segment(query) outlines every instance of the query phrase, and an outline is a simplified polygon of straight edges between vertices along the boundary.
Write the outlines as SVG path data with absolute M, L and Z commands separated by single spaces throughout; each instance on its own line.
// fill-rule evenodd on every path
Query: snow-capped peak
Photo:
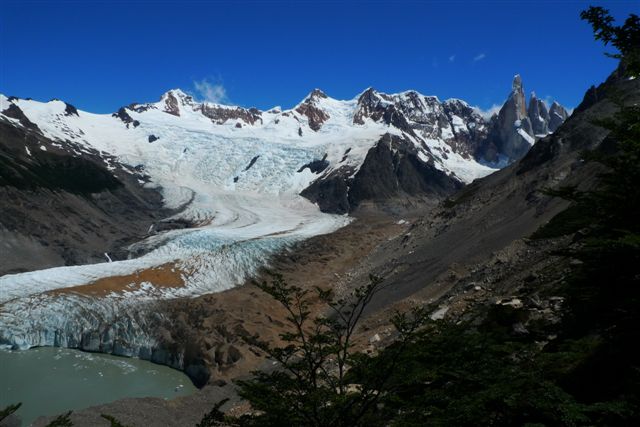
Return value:
M 168 113 L 176 116 L 180 116 L 182 111 L 184 111 L 185 107 L 192 110 L 195 104 L 193 98 L 185 93 L 179 89 L 173 89 L 162 95 L 160 102 L 163 106 L 163 110 Z
M 328 97 L 321 89 L 317 88 L 316 88 L 310 92 L 305 98 L 303 102 L 310 101 L 316 101 L 323 98 L 328 98 Z
M 193 101 L 193 97 L 189 95 L 182 90 L 178 88 L 174 88 L 176 89 L 171 89 L 166 92 L 161 96 L 161 100 L 165 99 L 170 96 L 171 96 L 175 97 L 184 101 Z

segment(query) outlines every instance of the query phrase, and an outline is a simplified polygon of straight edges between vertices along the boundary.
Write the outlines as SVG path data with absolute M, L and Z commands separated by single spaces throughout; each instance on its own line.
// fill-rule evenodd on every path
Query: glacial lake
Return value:
M 43 347 L 22 351 L 0 351 L 0 410 L 12 403 L 23 402 L 16 414 L 21 418 L 23 426 L 27 426 L 41 415 L 52 415 L 105 403 L 128 397 L 157 397 L 169 399 L 193 393 L 197 390 L 188 377 L 182 372 L 160 365 L 138 359 L 93 353 L 89 353 L 64 348 Z

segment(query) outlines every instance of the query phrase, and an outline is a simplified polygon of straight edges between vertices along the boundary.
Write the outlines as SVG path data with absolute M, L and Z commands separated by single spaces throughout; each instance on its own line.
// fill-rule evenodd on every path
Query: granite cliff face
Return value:
M 566 121 L 569 116 L 569 114 L 565 108 L 557 102 L 553 102 L 549 112 L 549 131 L 554 132 Z
M 535 136 L 545 136 L 550 133 L 549 124 L 550 119 L 549 112 L 544 102 L 536 97 L 535 92 L 531 92 L 530 101 L 528 109 L 528 116 L 532 126 L 532 131 Z
M 490 129 L 485 139 L 478 144 L 476 155 L 479 160 L 501 167 L 510 164 L 524 156 L 537 140 L 555 131 L 568 117 L 567 111 L 555 101 L 549 111 L 544 102 L 536 97 L 535 92 L 531 93 L 528 109 L 521 75 L 515 75 L 512 85 L 512 90 L 498 114 L 493 116 L 490 120 Z
M 534 141 L 532 136 L 533 132 L 531 122 L 527 114 L 526 102 L 521 77 L 517 75 L 513 79 L 512 90 L 497 116 L 491 118 L 492 123 L 490 131 L 481 148 L 480 156 L 490 162 L 497 163 L 509 163 L 524 156 Z
M 308 187 L 302 191 L 301 195 L 316 203 L 322 211 L 342 214 L 355 211 L 363 202 L 371 202 L 384 209 L 398 212 L 402 211 L 404 205 L 420 199 L 437 201 L 462 187 L 463 183 L 434 166 L 433 162 L 425 161 L 412 141 L 404 137 L 386 134 L 379 141 L 368 153 L 363 163 L 357 171 L 347 167 L 337 169 L 315 181 Z

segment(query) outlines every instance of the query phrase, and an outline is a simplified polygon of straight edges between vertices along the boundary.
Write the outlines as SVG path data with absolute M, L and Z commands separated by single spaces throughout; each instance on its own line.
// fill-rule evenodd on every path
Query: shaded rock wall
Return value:
M 362 165 L 354 176 L 352 168 L 341 168 L 317 180 L 300 194 L 318 205 L 322 211 L 340 214 L 354 212 L 362 202 L 369 201 L 380 204 L 388 204 L 398 199 L 427 198 L 438 200 L 462 187 L 461 183 L 437 168 L 433 164 L 419 159 L 412 143 L 400 137 L 386 134 L 380 140 L 368 153 Z

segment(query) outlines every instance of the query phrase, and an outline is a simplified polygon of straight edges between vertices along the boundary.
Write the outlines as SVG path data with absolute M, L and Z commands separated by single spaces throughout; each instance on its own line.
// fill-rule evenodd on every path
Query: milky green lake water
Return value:
M 186 375 L 179 371 L 146 361 L 60 348 L 43 347 L 24 351 L 0 351 L 0 409 L 12 403 L 22 402 L 22 406 L 16 413 L 23 420 L 23 426 L 27 426 L 39 416 L 57 414 L 67 411 L 105 403 L 127 397 L 151 397 L 172 398 L 193 393 L 197 390 Z

